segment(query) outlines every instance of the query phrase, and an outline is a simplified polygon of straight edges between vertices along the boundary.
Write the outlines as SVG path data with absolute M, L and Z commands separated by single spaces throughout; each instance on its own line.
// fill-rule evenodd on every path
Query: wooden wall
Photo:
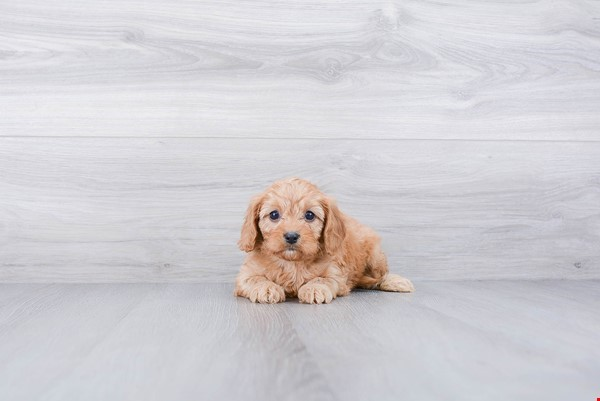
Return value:
M 393 270 L 414 279 L 477 279 L 600 278 L 600 3 L 596 1 L 347 1 L 60 1 L 27 0 L 0 4 L 0 282 L 230 281 L 244 256 L 235 245 L 247 201 L 273 180 L 290 176 L 307 177 L 338 199 L 341 208 L 380 231 Z

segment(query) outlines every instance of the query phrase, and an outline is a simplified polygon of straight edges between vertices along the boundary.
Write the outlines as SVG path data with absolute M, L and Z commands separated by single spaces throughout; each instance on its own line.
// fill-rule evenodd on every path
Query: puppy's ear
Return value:
M 240 240 L 238 242 L 238 246 L 242 251 L 249 252 L 253 250 L 256 246 L 258 241 L 262 239 L 262 235 L 258 226 L 259 213 L 262 203 L 262 196 L 253 198 L 247 210 L 242 227 Z
M 333 199 L 327 199 L 324 205 L 325 213 L 325 225 L 323 231 L 323 240 L 326 252 L 330 255 L 334 254 L 341 248 L 346 236 L 346 228 L 343 221 L 342 215 L 335 202 Z

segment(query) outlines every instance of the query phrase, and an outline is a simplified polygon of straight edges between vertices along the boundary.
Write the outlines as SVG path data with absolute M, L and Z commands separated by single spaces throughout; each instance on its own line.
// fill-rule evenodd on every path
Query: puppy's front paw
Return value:
M 253 302 L 264 303 L 270 303 L 268 304 L 276 303 L 285 302 L 285 293 L 283 287 L 275 283 L 269 281 L 265 281 L 254 285 L 255 286 L 249 290 L 248 296 L 249 300 Z
M 298 294 L 298 298 L 300 302 L 305 303 L 314 303 L 318 304 L 325 303 L 329 303 L 334 299 L 334 294 L 328 285 L 321 283 L 310 283 L 310 282 L 300 287 Z
M 379 285 L 379 289 L 384 291 L 399 292 L 414 292 L 415 288 L 411 281 L 405 278 L 395 274 L 387 274 Z

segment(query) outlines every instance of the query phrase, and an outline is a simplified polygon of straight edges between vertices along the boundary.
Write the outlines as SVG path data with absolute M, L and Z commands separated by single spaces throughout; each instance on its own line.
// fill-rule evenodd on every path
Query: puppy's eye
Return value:
M 305 219 L 308 221 L 313 221 L 315 217 L 315 214 L 311 211 L 307 211 L 305 214 Z
M 280 215 L 278 211 L 276 209 L 269 214 L 270 219 L 274 221 L 278 220 L 280 217 Z

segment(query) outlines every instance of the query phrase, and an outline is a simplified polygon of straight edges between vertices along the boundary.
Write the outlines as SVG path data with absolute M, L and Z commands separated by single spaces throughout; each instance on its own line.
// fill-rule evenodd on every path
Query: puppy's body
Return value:
M 248 208 L 239 245 L 242 250 L 249 252 L 236 281 L 235 295 L 246 297 L 254 302 L 269 303 L 282 302 L 287 297 L 298 297 L 302 303 L 328 303 L 337 296 L 347 295 L 354 287 L 378 289 L 389 291 L 410 292 L 415 290 L 410 281 L 397 275 L 388 274 L 387 260 L 380 248 L 380 239 L 374 231 L 341 212 L 332 200 L 319 191 L 313 184 L 301 179 L 290 179 L 275 183 L 264 193 L 255 198 Z

